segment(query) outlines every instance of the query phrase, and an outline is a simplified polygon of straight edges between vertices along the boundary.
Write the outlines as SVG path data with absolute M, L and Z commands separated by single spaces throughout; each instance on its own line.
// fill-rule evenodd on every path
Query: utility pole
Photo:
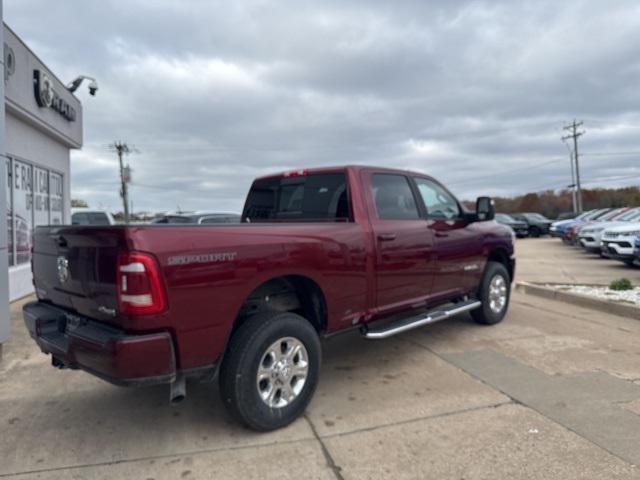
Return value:
M 574 213 L 578 213 L 577 203 L 576 188 L 575 173 L 574 162 L 573 151 L 566 142 L 566 138 L 563 136 L 563 142 L 567 148 L 569 153 L 570 158 L 571 176 L 571 184 L 567 187 L 571 189 L 572 203 L 572 209 Z
M 108 147 L 118 154 L 121 184 L 120 196 L 122 198 L 124 210 L 123 209 L 125 223 L 129 224 L 129 211 L 128 188 L 128 184 L 130 180 L 130 170 L 128 164 L 125 168 L 123 161 L 123 154 L 129 154 L 132 150 L 126 142 L 115 142 Z
M 583 208 L 579 165 L 578 142 L 578 138 L 583 135 L 584 135 L 585 131 L 578 131 L 578 128 L 582 126 L 584 122 L 578 122 L 574 119 L 573 123 L 562 128 L 565 130 L 572 132 L 561 139 L 565 140 L 572 137 L 574 146 L 573 150 L 573 154 L 575 165 L 576 182 L 575 182 L 577 193 L 577 206 L 578 212 L 582 212 Z
M 572 204 L 574 213 L 578 214 L 582 212 L 578 206 L 576 184 L 575 168 L 573 151 L 571 151 L 570 154 L 571 176 L 572 180 L 571 188 L 572 190 Z

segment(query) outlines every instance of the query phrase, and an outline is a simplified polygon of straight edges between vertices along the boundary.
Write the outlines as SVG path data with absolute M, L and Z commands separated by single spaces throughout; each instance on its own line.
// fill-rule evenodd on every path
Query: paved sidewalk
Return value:
M 640 479 L 640 385 L 640 322 L 516 293 L 505 322 L 491 327 L 476 325 L 467 314 L 384 341 L 367 341 L 352 333 L 325 342 L 323 368 L 319 388 L 305 416 L 284 430 L 260 435 L 238 426 L 228 416 L 218 398 L 217 385 L 189 384 L 187 400 L 177 407 L 169 407 L 167 387 L 129 389 L 112 386 L 79 371 L 56 371 L 27 335 L 20 318 L 21 301 L 12 305 L 13 333 L 0 368 L 0 478 L 31 479 L 103 479 L 126 478 L 154 479 L 275 478 L 361 479 L 365 478 L 422 479 Z M 547 240 L 527 240 L 518 244 L 520 277 L 541 275 L 530 271 L 534 249 L 544 250 Z

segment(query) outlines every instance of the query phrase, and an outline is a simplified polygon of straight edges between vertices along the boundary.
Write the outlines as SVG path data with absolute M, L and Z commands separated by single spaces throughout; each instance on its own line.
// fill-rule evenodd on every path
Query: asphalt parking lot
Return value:
M 85 478 L 90 479 L 137 478 L 143 479 L 284 478 L 358 479 L 362 478 L 509 479 L 615 479 L 640 478 L 640 322 L 514 292 L 509 314 L 502 324 L 491 327 L 475 325 L 467 315 L 383 341 L 369 341 L 350 334 L 325 342 L 323 372 L 318 390 L 305 416 L 281 431 L 260 435 L 237 426 L 227 415 L 218 398 L 216 385 L 189 384 L 188 399 L 177 407 L 168 406 L 168 388 L 125 389 L 112 386 L 79 371 L 55 371 L 26 334 L 19 315 L 21 302 L 12 305 L 13 333 L 0 368 L 0 477 L 27 479 Z M 534 281 L 604 283 L 624 275 L 640 284 L 640 271 L 590 257 L 550 239 L 526 239 L 518 242 L 518 279 Z
M 556 238 L 545 237 L 537 239 L 529 238 L 521 239 L 516 242 L 516 252 L 518 263 L 517 279 L 534 282 L 599 284 L 608 285 L 612 280 L 624 277 L 628 278 L 636 285 L 640 286 L 640 268 L 632 268 L 619 261 L 601 258 L 597 255 L 572 246 L 564 245 L 561 240 Z

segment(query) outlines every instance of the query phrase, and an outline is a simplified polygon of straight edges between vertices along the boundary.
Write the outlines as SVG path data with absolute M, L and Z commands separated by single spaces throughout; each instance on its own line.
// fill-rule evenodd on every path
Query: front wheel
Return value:
M 540 237 L 541 233 L 540 229 L 537 227 L 531 227 L 530 232 L 530 236 L 534 238 L 536 238 Z
M 312 398 L 318 381 L 321 359 L 321 349 L 318 334 L 312 325 L 304 318 L 296 314 L 274 312 L 263 315 L 257 315 L 246 320 L 233 334 L 220 370 L 220 389 L 223 401 L 233 416 L 250 428 L 260 431 L 269 431 L 286 426 L 302 414 Z
M 476 322 L 489 325 L 499 323 L 503 319 L 507 312 L 510 296 L 510 288 L 511 282 L 509 274 L 506 268 L 502 263 L 494 262 L 488 262 L 485 269 L 478 292 L 478 297 L 482 304 L 480 307 L 470 312 Z

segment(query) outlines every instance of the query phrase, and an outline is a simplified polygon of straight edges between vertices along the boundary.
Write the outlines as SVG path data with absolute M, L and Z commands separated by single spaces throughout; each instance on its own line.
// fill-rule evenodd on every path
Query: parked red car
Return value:
M 185 398 L 185 379 L 212 380 L 218 377 L 224 402 L 238 419 L 256 430 L 269 430 L 286 425 L 302 413 L 315 391 L 321 364 L 320 338 L 357 328 L 367 338 L 380 339 L 468 311 L 480 323 L 493 324 L 502 320 L 507 310 L 514 266 L 512 230 L 493 221 L 493 204 L 488 197 L 478 198 L 476 212 L 468 213 L 448 190 L 432 178 L 419 173 L 368 167 L 353 166 L 291 172 L 255 180 L 247 197 L 241 224 L 197 225 L 64 226 L 36 228 L 32 266 L 38 300 L 23 307 L 26 326 L 43 351 L 52 355 L 54 367 L 80 368 L 118 385 L 170 384 L 172 401 Z

